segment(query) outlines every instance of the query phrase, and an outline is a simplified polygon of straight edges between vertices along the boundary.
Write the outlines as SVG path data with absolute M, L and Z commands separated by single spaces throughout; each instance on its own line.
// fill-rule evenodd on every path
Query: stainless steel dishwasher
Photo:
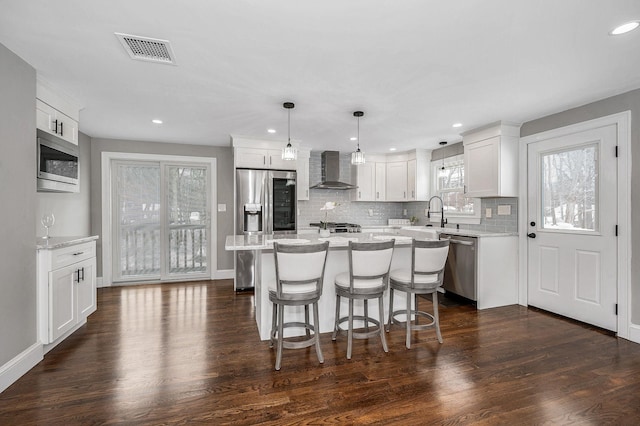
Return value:
M 441 233 L 439 238 L 442 240 L 448 239 L 450 242 L 450 247 L 445 269 L 443 286 L 446 291 L 451 292 L 477 302 L 477 237 L 472 237 Z

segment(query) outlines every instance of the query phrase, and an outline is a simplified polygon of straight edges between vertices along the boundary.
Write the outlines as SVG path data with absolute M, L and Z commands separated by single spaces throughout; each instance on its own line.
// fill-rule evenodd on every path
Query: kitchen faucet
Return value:
M 439 196 L 433 196 L 429 199 L 428 203 L 427 218 L 430 218 L 431 202 L 434 198 L 435 198 L 439 199 L 441 203 L 441 207 L 440 212 L 441 216 L 440 227 L 443 229 L 448 222 L 444 217 L 444 204 L 442 198 Z

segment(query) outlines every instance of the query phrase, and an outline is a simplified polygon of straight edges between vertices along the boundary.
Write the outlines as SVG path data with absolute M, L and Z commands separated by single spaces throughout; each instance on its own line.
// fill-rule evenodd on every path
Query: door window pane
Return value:
M 569 231 L 598 231 L 598 145 L 593 145 L 585 147 L 541 155 L 541 203 L 542 227 L 546 229 Z
M 208 180 L 206 167 L 167 166 L 165 176 L 167 188 L 167 199 L 169 243 L 169 274 L 186 274 L 206 272 L 208 255 L 207 208 Z
M 160 275 L 161 269 L 160 254 L 161 244 L 160 199 L 160 169 L 159 164 L 118 164 L 116 178 L 116 199 L 114 203 L 117 207 L 115 214 L 119 231 L 116 255 L 114 266 L 114 277 L 122 279 L 132 279 Z

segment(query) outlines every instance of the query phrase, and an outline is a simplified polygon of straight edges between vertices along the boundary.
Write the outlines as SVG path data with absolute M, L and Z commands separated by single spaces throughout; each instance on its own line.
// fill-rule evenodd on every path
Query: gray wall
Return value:
M 89 136 L 79 132 L 80 168 L 79 184 L 80 188 L 80 193 L 59 193 L 37 192 L 36 199 L 35 229 L 38 237 L 45 235 L 45 230 L 41 223 L 41 216 L 46 213 L 53 213 L 55 217 L 55 224 L 50 229 L 50 236 L 85 236 L 90 235 L 90 186 L 90 162 L 91 142 Z
M 138 141 L 91 138 L 91 221 L 91 235 L 101 235 L 102 231 L 101 174 L 101 157 L 103 152 L 140 153 L 149 154 L 185 156 L 217 158 L 217 204 L 226 204 L 227 212 L 217 212 L 217 270 L 233 269 L 233 257 L 231 252 L 224 251 L 225 236 L 234 234 L 233 224 L 233 155 L 231 147 L 219 147 L 196 145 L 188 145 Z M 98 276 L 102 276 L 102 251 L 101 239 L 97 243 L 98 265 Z
M 0 158 L 0 198 L 3 204 L 0 214 L 0 367 L 37 342 L 36 280 L 35 219 L 36 195 L 36 125 L 35 116 L 36 72 L 31 66 L 0 44 L 0 116 L 4 122 L 0 126 L 0 144 L 2 151 Z
M 576 108 L 525 123 L 521 126 L 521 137 L 605 116 L 624 111 L 630 110 L 632 115 L 631 124 L 631 158 L 640 158 L 640 89 L 629 92 Z M 631 170 L 631 230 L 622 230 L 622 232 L 631 232 L 632 253 L 640 251 L 640 215 L 634 213 L 640 211 L 640 177 L 637 166 Z M 632 288 L 631 313 L 631 319 L 634 324 L 640 324 L 640 263 L 631 260 L 631 277 L 630 284 Z

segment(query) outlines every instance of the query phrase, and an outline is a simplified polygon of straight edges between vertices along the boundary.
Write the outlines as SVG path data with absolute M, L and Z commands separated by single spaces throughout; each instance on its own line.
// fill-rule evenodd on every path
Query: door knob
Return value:
M 530 238 L 536 238 L 536 234 L 534 233 L 530 233 L 526 235 Z

